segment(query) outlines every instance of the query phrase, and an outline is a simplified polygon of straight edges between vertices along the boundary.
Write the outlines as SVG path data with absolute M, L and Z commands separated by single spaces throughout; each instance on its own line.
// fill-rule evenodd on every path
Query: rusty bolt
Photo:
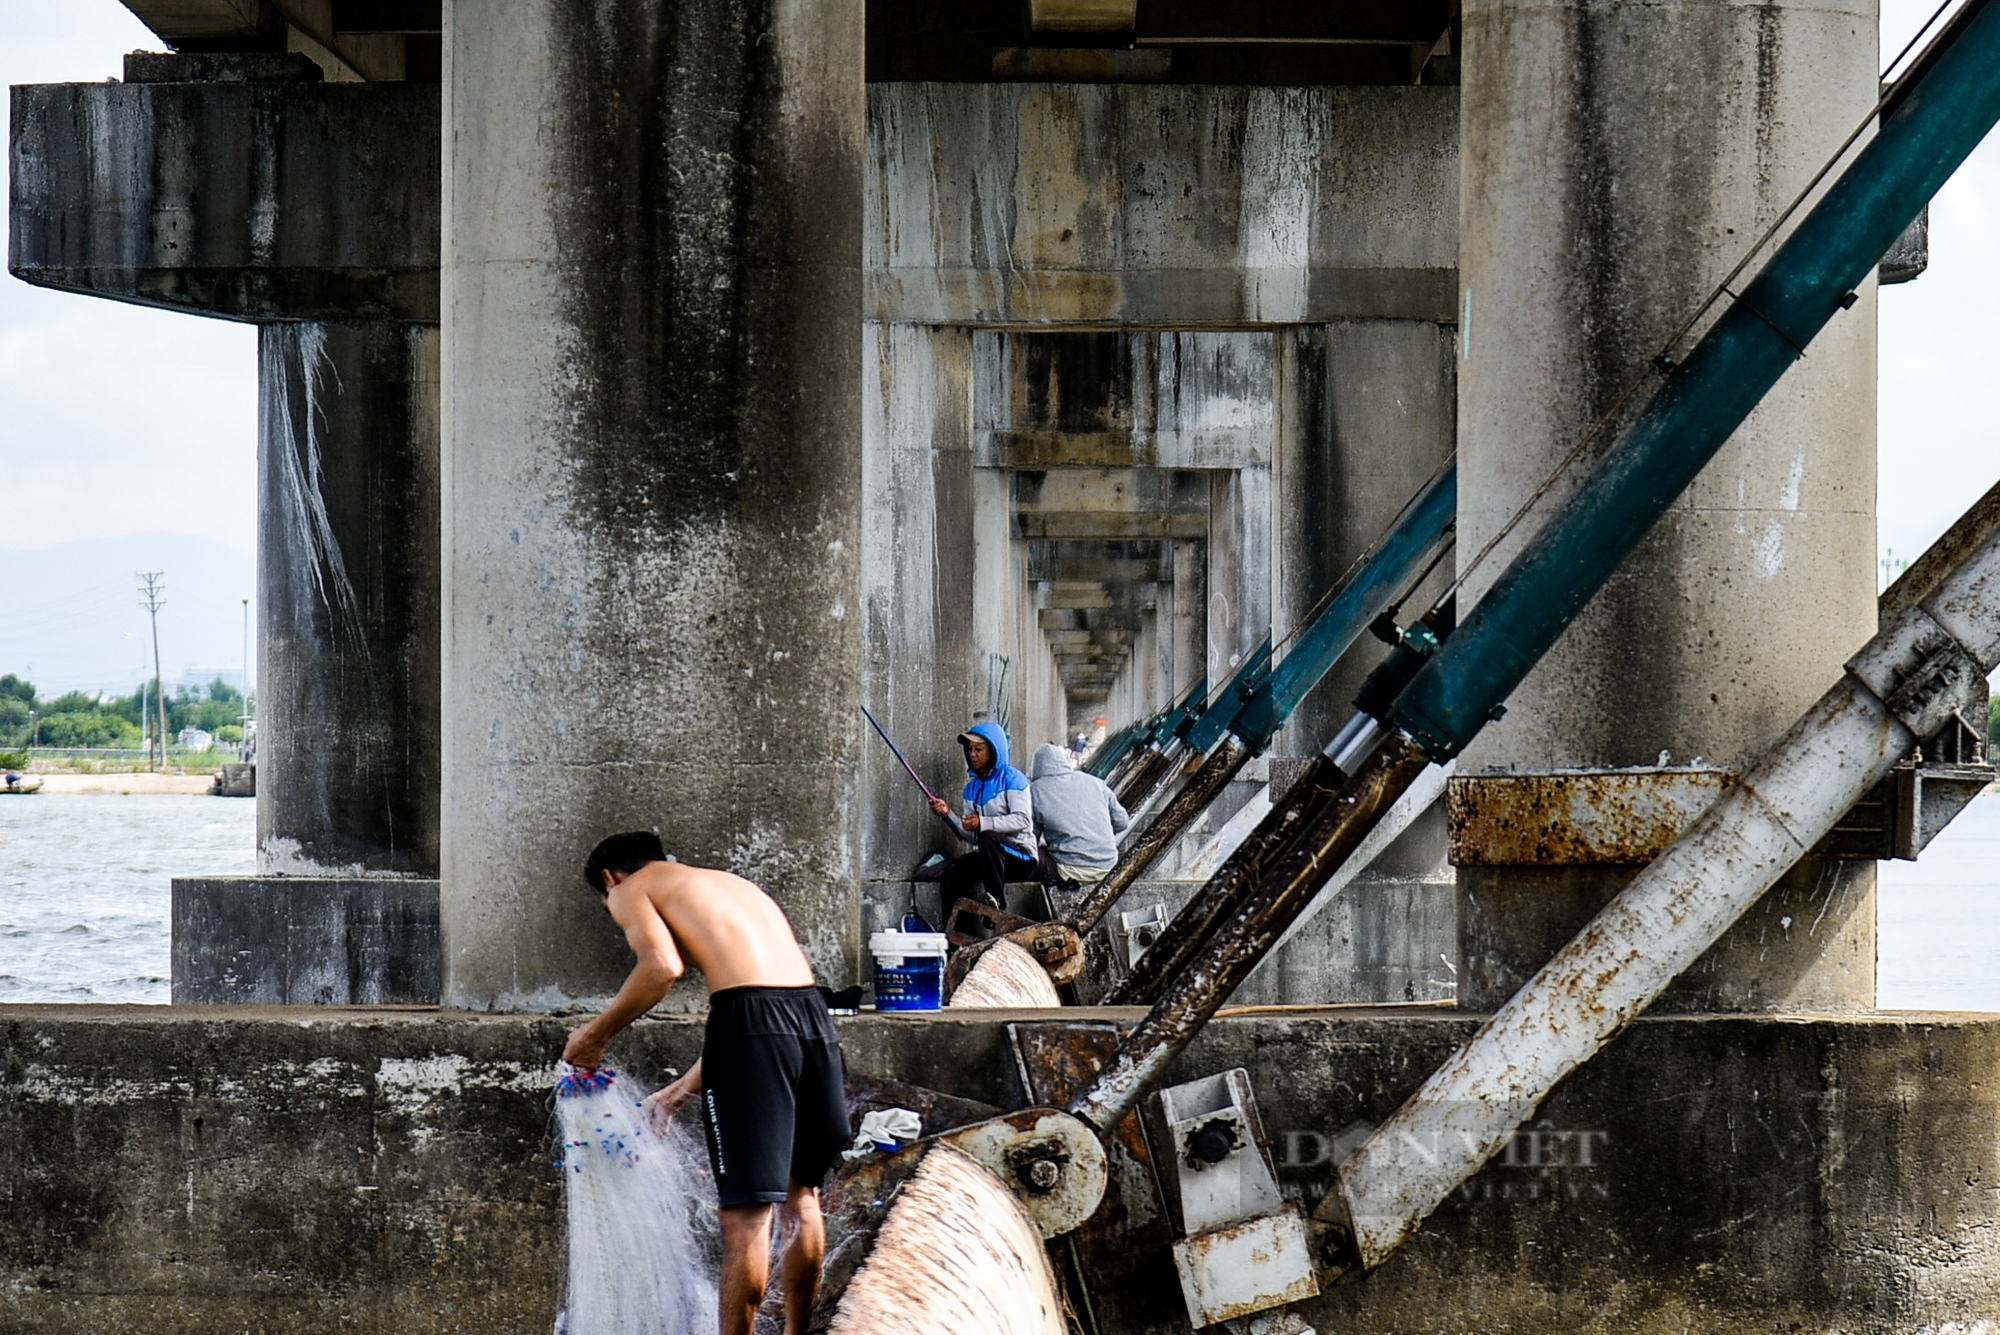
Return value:
M 1018 1171 L 1023 1182 L 1032 1191 L 1043 1193 L 1053 1190 L 1059 1183 L 1061 1176 L 1061 1167 L 1051 1159 L 1039 1158 L 1023 1163 Z

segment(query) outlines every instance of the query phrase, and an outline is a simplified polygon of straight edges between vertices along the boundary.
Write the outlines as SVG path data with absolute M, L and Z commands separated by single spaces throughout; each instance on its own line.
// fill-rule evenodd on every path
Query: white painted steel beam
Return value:
M 1847 664 L 1846 675 L 1678 839 L 1509 1001 L 1349 1158 L 1316 1216 L 1323 1224 L 1350 1226 L 1361 1266 L 1375 1268 L 1408 1239 L 1432 1210 L 1504 1145 L 1559 1081 L 1590 1058 L 1648 1006 L 1920 740 L 1944 724 L 1966 683 L 2000 663 L 2000 538 L 1989 523 L 1981 541 L 1967 546 L 1967 527 L 1984 521 L 1977 507 L 1937 544 L 1966 554 L 1927 596 L 1907 607 Z

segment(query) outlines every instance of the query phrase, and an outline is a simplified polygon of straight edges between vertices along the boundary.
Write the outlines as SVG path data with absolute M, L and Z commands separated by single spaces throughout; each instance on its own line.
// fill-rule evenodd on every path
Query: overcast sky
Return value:
M 230 663 L 241 654 L 229 610 L 249 588 L 255 535 L 255 329 L 37 289 L 0 276 L 0 551 L 39 551 L 84 538 L 175 534 L 210 540 L 198 546 L 160 544 L 179 561 L 214 567 L 180 575 L 217 607 L 169 663 Z M 1881 299 L 1880 547 L 1907 559 L 1921 551 L 2000 471 L 1993 411 L 1985 400 L 1996 365 L 1989 320 L 2000 304 L 2000 136 L 1994 136 L 1940 194 L 1932 207 L 1930 272 L 1917 282 L 1885 290 Z M 123 51 L 160 44 L 115 0 L 0 0 L 0 82 L 94 81 L 118 75 Z M 1884 10 L 1883 47 L 1890 55 L 1934 7 L 1933 0 L 1889 0 Z M 94 578 L 104 609 L 124 626 L 122 575 L 108 569 Z M 47 620 L 49 598 L 7 597 L 8 564 L 0 563 L 0 610 L 27 605 Z M 7 628 L 0 625 L 0 657 L 9 652 Z

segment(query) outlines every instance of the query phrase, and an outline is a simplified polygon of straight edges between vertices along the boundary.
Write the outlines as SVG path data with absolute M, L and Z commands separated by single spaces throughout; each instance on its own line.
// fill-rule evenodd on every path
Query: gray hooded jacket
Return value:
M 1031 768 L 1031 796 L 1035 822 L 1056 861 L 1071 866 L 1108 871 L 1118 859 L 1117 835 L 1127 829 L 1130 819 L 1111 788 L 1095 776 L 1076 770 L 1067 751 L 1054 744 L 1045 744 L 1036 751 Z

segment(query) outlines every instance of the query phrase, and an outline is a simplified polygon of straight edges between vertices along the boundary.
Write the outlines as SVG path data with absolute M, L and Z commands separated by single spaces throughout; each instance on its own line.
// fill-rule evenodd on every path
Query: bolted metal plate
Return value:
M 1191 1324 L 1201 1327 L 1246 1316 L 1317 1296 L 1319 1288 L 1310 1233 L 1302 1216 L 1295 1208 L 1194 1236 L 1174 1244 L 1174 1256 Z
M 1086 1124 L 1065 1112 L 1044 1108 L 1012 1113 L 950 1132 L 938 1137 L 991 1170 L 1020 1200 L 1044 1237 L 1055 1237 L 1074 1230 L 1095 1212 L 1104 1196 L 1107 1182 L 1107 1157 L 1102 1144 Z

